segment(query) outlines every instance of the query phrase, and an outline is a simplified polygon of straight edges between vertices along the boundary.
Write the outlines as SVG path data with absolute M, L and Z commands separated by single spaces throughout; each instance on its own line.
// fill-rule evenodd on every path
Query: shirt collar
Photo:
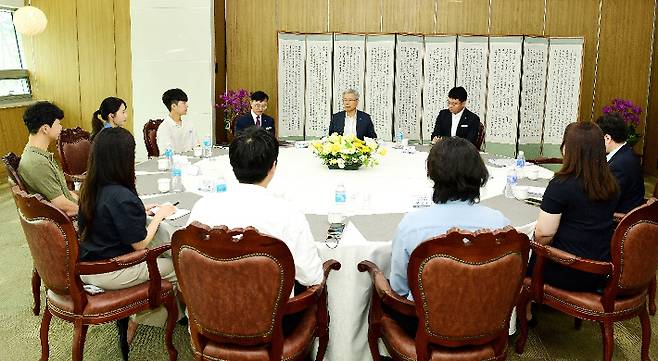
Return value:
M 609 152 L 606 156 L 607 162 L 609 162 L 614 155 L 627 143 L 625 142 L 620 145 L 620 146 L 613 150 Z
M 250 111 L 253 119 L 256 120 L 258 115 L 252 110 Z M 261 118 L 262 120 L 262 116 L 261 114 Z
M 184 123 L 184 122 L 181 117 L 181 120 L 180 125 L 170 116 L 172 115 L 167 115 L 166 119 L 172 123 L 172 125 L 176 126 L 177 127 L 183 127 Z
M 39 148 L 28 144 L 28 145 L 25 146 L 25 150 L 33 152 L 48 158 L 49 159 L 53 159 L 53 153 L 49 152 L 50 151 L 45 151 Z
M 459 112 L 455 114 L 452 114 L 452 117 L 455 118 L 455 117 L 459 119 L 461 119 L 461 117 L 463 113 L 465 108 L 461 108 L 463 109 Z

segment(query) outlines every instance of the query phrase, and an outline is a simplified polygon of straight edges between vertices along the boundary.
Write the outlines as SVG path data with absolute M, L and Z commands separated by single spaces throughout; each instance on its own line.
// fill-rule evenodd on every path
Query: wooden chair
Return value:
M 377 340 L 382 339 L 393 360 L 417 361 L 440 360 L 503 360 L 506 356 L 509 322 L 512 310 L 518 298 L 521 285 L 526 270 L 529 250 L 529 240 L 527 236 L 509 228 L 501 230 L 475 233 L 456 231 L 422 242 L 411 254 L 407 271 L 410 289 L 415 301 L 411 301 L 396 294 L 391 288 L 383 273 L 370 261 L 359 262 L 358 271 L 369 271 L 374 287 L 369 316 L 368 342 L 374 361 L 381 360 Z M 403 326 L 396 320 L 402 317 L 417 321 L 417 327 L 413 330 Z
M 78 257 L 78 238 L 69 217 L 38 195 L 30 195 L 14 186 L 12 192 L 18 208 L 20 221 L 24 231 L 34 263 L 46 286 L 46 305 L 40 331 L 42 351 L 41 360 L 46 361 L 49 355 L 48 334 L 51 319 L 53 314 L 66 321 L 73 323 L 75 331 L 72 349 L 72 360 L 82 360 L 84 343 L 88 326 L 115 321 L 120 325 L 129 315 L 157 307 L 163 303 L 169 312 L 165 338 L 170 360 L 176 360 L 177 353 L 172 343 L 172 335 L 178 313 L 172 284 L 160 278 L 156 262 L 156 258 L 171 247 L 167 245 L 153 249 L 138 251 L 108 260 L 92 262 L 79 262 Z M 121 290 L 109 291 L 95 295 L 89 295 L 84 291 L 80 275 L 105 273 L 130 267 L 143 262 L 148 264 L 150 280 L 142 284 Z M 119 337 L 123 359 L 128 360 L 128 346 L 124 327 Z
M 57 148 L 61 161 L 62 169 L 70 189 L 73 189 L 73 181 L 83 179 L 87 169 L 87 164 L 91 148 L 90 133 L 80 127 L 63 129 L 57 141 Z
M 190 325 L 192 349 L 196 360 L 304 360 L 309 352 L 313 339 L 319 336 L 319 348 L 316 360 L 323 360 L 328 341 L 328 321 L 326 279 L 332 269 L 338 270 L 341 266 L 337 261 L 329 260 L 324 263 L 324 279 L 320 285 L 313 286 L 293 298 L 289 298 L 294 284 L 295 268 L 292 256 L 287 246 L 280 240 L 260 233 L 253 228 L 228 230 L 225 226 L 211 228 L 196 222 L 174 233 L 172 241 L 173 260 L 181 292 L 187 306 Z M 294 329 L 286 334 L 282 325 L 284 316 L 294 314 L 299 319 Z
M 649 347 L 651 328 L 647 310 L 647 289 L 654 278 L 658 267 L 658 202 L 633 210 L 621 221 L 614 233 L 611 243 L 611 263 L 584 259 L 550 246 L 533 243 L 532 248 L 537 256 L 532 278 L 526 277 L 517 309 L 522 316 L 529 301 L 544 304 L 578 319 L 599 322 L 603 338 L 603 360 L 612 360 L 614 343 L 613 336 L 613 323 L 639 316 L 642 327 L 642 343 L 641 360 L 649 360 Z M 547 259 L 580 271 L 609 276 L 603 294 L 566 291 L 543 282 L 543 268 Z M 527 335 L 527 321 L 525 317 L 520 317 L 521 333 L 517 339 L 516 348 L 517 353 L 523 352 Z
M 475 145 L 478 150 L 481 151 L 482 149 L 482 145 L 484 141 L 485 137 L 485 128 L 484 124 L 480 122 L 479 127 L 478 135 L 476 141 Z
M 148 157 L 159 157 L 160 153 L 157 143 L 157 131 L 159 127 L 163 121 L 163 119 L 151 119 L 144 125 L 143 132 L 144 140 L 147 151 Z

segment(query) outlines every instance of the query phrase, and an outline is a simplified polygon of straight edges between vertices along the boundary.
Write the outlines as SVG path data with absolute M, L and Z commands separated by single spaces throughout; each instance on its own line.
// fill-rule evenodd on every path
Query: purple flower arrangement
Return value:
M 605 106 L 603 109 L 603 114 L 618 114 L 625 122 L 627 130 L 627 143 L 633 147 L 639 140 L 640 136 L 636 131 L 636 127 L 640 126 L 640 116 L 642 112 L 642 108 L 634 104 L 631 100 L 615 98 L 610 105 Z
M 220 102 L 214 106 L 224 112 L 224 123 L 225 129 L 230 130 L 231 124 L 232 122 L 238 115 L 246 113 L 250 110 L 250 93 L 245 89 L 240 89 L 236 90 L 228 90 L 219 97 Z

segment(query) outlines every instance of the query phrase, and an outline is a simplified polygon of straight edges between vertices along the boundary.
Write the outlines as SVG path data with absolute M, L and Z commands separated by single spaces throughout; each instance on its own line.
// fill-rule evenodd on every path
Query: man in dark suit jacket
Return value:
M 626 213 L 644 203 L 644 184 L 643 173 L 640 160 L 635 154 L 632 149 L 626 142 L 627 133 L 625 124 L 622 118 L 616 114 L 609 114 L 599 117 L 596 122 L 603 131 L 609 167 L 617 179 L 620 190 L 620 195 L 616 210 L 615 212 Z
M 441 110 L 436 119 L 435 125 L 431 136 L 433 144 L 441 137 L 457 136 L 468 140 L 476 146 L 479 130 L 480 120 L 478 116 L 465 108 L 465 103 L 467 99 L 467 91 L 462 87 L 453 87 L 448 94 L 448 108 Z
M 354 134 L 358 138 L 362 140 L 366 137 L 374 139 L 377 138 L 373 123 L 369 114 L 357 110 L 359 95 L 357 91 L 353 89 L 348 89 L 342 94 L 343 99 L 344 111 L 333 114 L 329 128 L 329 135 L 336 133 L 341 135 Z
M 249 127 L 254 126 L 261 127 L 269 132 L 275 137 L 275 130 L 274 119 L 263 113 L 267 108 L 269 97 L 265 92 L 261 91 L 256 91 L 250 95 L 251 103 L 250 101 L 251 111 L 238 117 L 235 122 L 235 134 Z

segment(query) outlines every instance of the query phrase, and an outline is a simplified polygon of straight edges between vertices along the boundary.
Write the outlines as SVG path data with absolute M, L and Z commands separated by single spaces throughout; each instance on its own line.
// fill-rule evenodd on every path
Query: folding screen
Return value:
M 333 109 L 333 113 L 343 110 L 342 97 L 342 92 L 350 88 L 357 90 L 361 96 L 358 106 L 358 110 L 363 110 L 364 101 L 363 97 L 365 65 L 365 35 L 351 35 L 335 34 L 334 39 L 334 61 L 333 68 L 334 72 L 333 93 L 334 104 Z
M 467 108 L 479 116 L 482 121 L 486 118 L 485 108 L 486 100 L 487 74 L 488 37 L 480 36 L 463 36 L 459 35 L 457 45 L 457 75 L 456 86 L 461 86 L 465 88 L 468 94 L 467 104 Z
M 395 119 L 394 130 L 395 134 L 402 132 L 405 138 L 416 140 L 420 140 L 421 127 L 422 105 L 421 101 L 423 80 L 423 36 L 398 35 L 396 48 L 395 95 L 395 105 L 394 109 Z
M 368 35 L 366 45 L 365 95 L 364 93 L 365 112 L 370 115 L 374 124 L 375 130 L 379 138 L 389 140 L 392 133 L 393 117 L 394 61 L 395 57 L 395 35 Z
M 326 135 L 328 131 L 331 114 L 332 84 L 332 65 L 333 35 L 329 34 L 309 35 L 306 36 L 306 86 L 305 92 L 306 98 L 306 111 L 305 134 L 307 138 L 317 138 Z
M 303 135 L 305 120 L 305 73 L 304 69 L 306 60 L 306 48 L 305 35 L 287 34 L 279 34 L 279 57 L 278 64 L 279 68 L 278 77 L 278 121 L 278 132 L 280 137 L 298 136 Z
M 423 99 L 422 138 L 424 142 L 430 141 L 436 118 L 439 112 L 446 107 L 447 95 L 450 89 L 455 86 L 456 70 L 456 36 L 425 36 L 424 74 Z
M 524 46 L 523 67 L 521 83 L 521 95 L 519 131 L 519 150 L 523 150 L 528 158 L 534 158 L 540 155 L 545 104 L 546 84 L 546 80 L 548 61 L 548 38 L 526 37 L 524 40 Z

